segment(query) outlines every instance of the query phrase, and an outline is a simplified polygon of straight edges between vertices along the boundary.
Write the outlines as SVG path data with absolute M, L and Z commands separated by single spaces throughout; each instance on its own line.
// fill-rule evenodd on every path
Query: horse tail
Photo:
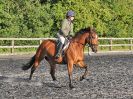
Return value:
M 22 67 L 22 70 L 27 70 L 32 67 L 34 62 L 35 62 L 35 54 L 26 65 L 25 63 Z

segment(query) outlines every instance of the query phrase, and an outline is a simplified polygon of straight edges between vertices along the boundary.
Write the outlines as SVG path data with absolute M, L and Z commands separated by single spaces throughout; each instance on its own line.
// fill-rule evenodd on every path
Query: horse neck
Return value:
M 85 34 L 78 35 L 72 40 L 75 42 L 77 42 L 83 45 L 86 45 L 86 39 L 89 35 L 89 33 L 83 33 Z

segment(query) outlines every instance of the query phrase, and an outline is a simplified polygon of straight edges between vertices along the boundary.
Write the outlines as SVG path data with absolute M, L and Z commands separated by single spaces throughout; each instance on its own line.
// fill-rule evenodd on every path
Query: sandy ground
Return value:
M 68 78 L 67 69 L 66 65 L 57 65 L 56 74 L 57 80 L 59 81 L 54 82 L 51 77 L 49 73 L 49 65 L 45 60 L 41 62 L 40 66 L 35 72 L 32 80 L 30 82 L 28 79 L 30 71 L 30 70 L 26 71 L 22 71 L 21 68 L 22 65 L 28 62 L 28 61 L 32 55 L 22 55 L 0 56 L 0 99 L 133 99 L 133 54 L 101 54 L 97 55 L 85 56 L 85 61 L 87 64 L 91 75 L 87 75 L 86 79 L 82 81 L 79 81 L 79 77 L 83 74 L 84 70 L 79 68 L 74 67 L 73 76 L 73 83 L 75 87 L 74 89 L 70 90 L 68 86 L 68 82 L 69 82 Z

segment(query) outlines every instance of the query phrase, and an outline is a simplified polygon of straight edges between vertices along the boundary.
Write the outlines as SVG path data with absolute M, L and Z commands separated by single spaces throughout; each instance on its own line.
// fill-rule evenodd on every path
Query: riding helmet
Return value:
M 71 10 L 67 12 L 66 16 L 74 16 L 74 11 Z

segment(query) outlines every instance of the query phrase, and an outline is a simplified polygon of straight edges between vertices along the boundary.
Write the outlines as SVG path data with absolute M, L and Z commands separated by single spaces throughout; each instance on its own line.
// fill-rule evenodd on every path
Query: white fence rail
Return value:
M 112 47 L 119 47 L 124 46 L 125 47 L 129 47 L 129 50 L 132 50 L 133 44 L 133 38 L 99 38 L 99 40 L 106 40 L 107 41 L 108 39 L 109 43 L 110 44 L 101 45 L 101 44 L 98 46 L 103 47 L 109 47 L 109 51 L 112 51 Z M 119 40 L 124 41 L 128 41 L 128 43 L 122 44 L 115 44 L 112 42 L 117 41 L 121 41 Z
M 54 38 L 0 38 L 0 42 L 3 41 L 11 41 L 11 45 L 5 45 L 7 46 L 3 45 L 0 45 L 0 49 L 7 48 L 7 49 L 11 49 L 11 52 L 8 52 L 12 54 L 15 53 L 14 50 L 16 48 L 37 48 L 42 41 L 46 39 L 56 39 Z M 113 48 L 114 47 L 118 47 L 116 46 L 122 47 L 120 46 L 128 47 L 130 51 L 133 49 L 133 38 L 99 38 L 99 41 L 103 40 L 108 42 L 108 44 L 100 44 L 99 42 L 99 48 L 102 47 L 108 47 L 109 49 L 109 51 L 114 51 Z M 38 45 L 31 45 L 29 46 L 30 45 L 25 45 L 19 46 L 15 45 L 15 41 L 16 43 L 18 41 L 38 41 L 39 42 Z M 112 42 L 117 41 L 125 41 L 125 40 L 129 43 L 121 44 L 115 44 Z

